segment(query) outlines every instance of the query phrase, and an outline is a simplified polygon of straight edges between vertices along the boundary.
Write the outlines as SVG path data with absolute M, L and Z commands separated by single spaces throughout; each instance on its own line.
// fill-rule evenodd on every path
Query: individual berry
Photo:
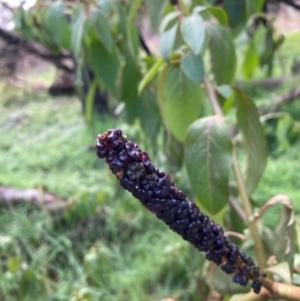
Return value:
M 185 194 L 174 186 L 171 187 L 171 191 L 170 191 L 172 196 L 175 198 L 180 199 L 186 199 L 186 198 Z
M 133 162 L 129 164 L 128 164 L 127 168 L 125 172 L 126 176 L 130 179 L 128 180 L 134 181 L 132 180 L 138 181 L 144 176 L 145 172 L 145 168 L 142 162 Z
M 188 216 L 189 214 L 189 210 L 188 208 L 184 208 L 181 206 L 177 212 L 176 214 L 176 218 L 181 219 L 182 219 Z
M 156 174 L 152 173 L 147 175 L 146 175 L 144 179 L 141 181 L 141 185 L 145 188 L 143 189 L 150 190 L 150 189 L 152 190 L 157 186 L 158 176 Z
M 118 150 L 123 149 L 124 145 L 124 143 L 121 138 L 122 132 L 119 130 L 112 130 L 107 137 L 107 143 L 110 149 Z
M 119 180 L 122 187 L 127 190 L 131 192 L 135 190 L 136 183 L 133 183 L 135 182 L 129 180 L 127 177 L 123 177 L 123 178 Z
M 254 266 L 252 271 L 253 277 L 258 278 L 260 277 L 260 269 L 256 266 Z
M 257 279 L 256 279 L 252 282 L 251 286 L 253 289 L 254 293 L 259 294 L 259 293 L 261 289 L 262 284 L 261 280 Z
M 203 236 L 208 235 L 212 233 L 212 231 L 209 219 L 207 216 L 204 216 L 202 223 L 202 230 L 201 228 L 202 234 L 205 235 Z
M 222 262 L 222 257 L 220 257 L 220 255 L 214 252 L 216 251 L 213 250 L 211 250 L 206 253 L 206 258 L 211 261 L 213 261 L 216 265 L 220 265 Z
M 229 263 L 232 264 L 234 264 L 237 260 L 239 253 L 238 247 L 233 245 L 232 247 L 227 254 L 227 258 Z
M 180 200 L 174 198 L 170 198 L 169 201 L 168 200 L 170 206 L 173 207 L 178 207 L 180 204 Z
M 97 155 L 100 158 L 105 158 L 107 156 L 108 150 L 106 145 L 99 141 L 99 139 L 97 139 L 96 149 Z
M 160 187 L 156 187 L 154 190 L 154 194 L 159 197 L 165 197 L 169 195 L 170 191 L 170 187 L 169 186 L 165 186 L 161 188 Z
M 239 274 L 235 274 L 232 279 L 234 281 L 232 282 L 238 283 L 243 286 L 246 286 L 248 282 L 248 280 L 246 276 Z
M 106 162 L 107 162 L 110 168 L 110 169 L 114 170 L 121 169 L 123 166 L 124 168 L 124 162 L 121 161 L 118 156 L 119 155 L 116 151 L 112 150 L 110 150 L 106 158 Z
M 132 159 L 140 161 L 142 158 L 142 152 L 138 145 L 130 141 L 127 141 L 125 145 L 126 151 L 129 157 Z
M 228 262 L 224 263 L 221 267 L 221 268 L 224 272 L 228 274 L 232 274 L 237 268 L 237 266 L 233 264 L 231 264 Z
M 183 233 L 183 232 L 187 227 L 188 229 L 189 224 L 189 220 L 187 219 L 183 219 L 179 220 L 175 220 L 170 226 L 171 229 L 178 233 Z

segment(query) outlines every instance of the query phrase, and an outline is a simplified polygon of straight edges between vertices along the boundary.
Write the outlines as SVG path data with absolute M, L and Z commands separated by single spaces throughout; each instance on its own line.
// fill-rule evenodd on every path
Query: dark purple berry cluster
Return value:
M 96 149 L 98 158 L 105 158 L 110 169 L 117 177 L 122 187 L 130 192 L 149 210 L 162 220 L 173 230 L 195 246 L 198 250 L 206 253 L 206 258 L 219 266 L 226 274 L 233 274 L 233 281 L 245 286 L 251 280 L 253 289 L 255 293 L 259 293 L 262 285 L 261 279 L 263 275 L 250 257 L 239 250 L 238 246 L 230 242 L 224 234 L 223 229 L 212 221 L 204 214 L 199 209 L 194 203 L 187 200 L 185 194 L 178 189 L 173 183 L 170 175 L 160 171 L 151 162 L 147 153 L 141 150 L 137 144 L 129 141 L 126 136 L 122 135 L 122 131 L 118 129 L 111 129 L 102 134 L 98 135 Z

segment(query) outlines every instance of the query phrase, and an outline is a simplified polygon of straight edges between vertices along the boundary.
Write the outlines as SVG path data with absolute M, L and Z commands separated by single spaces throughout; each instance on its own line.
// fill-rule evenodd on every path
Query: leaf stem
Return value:
M 250 231 L 250 233 L 254 241 L 254 248 L 257 260 L 260 268 L 264 269 L 266 266 L 266 261 L 267 263 L 266 257 L 261 238 L 260 237 L 256 222 L 253 215 L 253 212 L 250 201 L 248 197 L 243 178 L 242 173 L 239 166 L 235 151 L 233 149 L 233 169 L 235 176 L 240 197 L 245 213 L 248 218 L 246 222 Z
M 255 220 L 253 216 L 253 211 L 248 196 L 243 178 L 242 173 L 239 166 L 237 157 L 235 152 L 233 149 L 233 168 L 242 205 L 243 206 L 245 215 L 248 217 L 246 221 L 248 227 L 251 235 L 254 240 L 254 247 L 257 260 L 261 269 L 266 268 L 266 257 L 262 242 L 259 233 Z M 216 115 L 223 117 L 223 113 L 218 101 L 216 94 L 212 85 L 209 79 L 205 76 L 203 83 L 209 99 Z

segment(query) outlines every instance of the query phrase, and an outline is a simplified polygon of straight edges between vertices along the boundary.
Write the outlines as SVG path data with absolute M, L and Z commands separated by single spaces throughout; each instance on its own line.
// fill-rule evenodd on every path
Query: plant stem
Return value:
M 223 117 L 223 113 L 221 108 L 219 104 L 214 90 L 208 78 L 206 77 L 205 76 L 203 83 L 204 81 L 204 86 L 207 94 L 212 106 L 214 111 L 216 115 Z
M 264 269 L 266 266 L 266 258 L 265 253 L 261 239 L 259 233 L 256 222 L 253 215 L 253 212 L 250 201 L 248 197 L 243 178 L 238 162 L 235 151 L 233 151 L 233 169 L 235 176 L 240 197 L 245 213 L 248 218 L 246 222 L 247 222 L 250 233 L 254 241 L 254 248 L 258 263 L 260 268 Z
M 245 215 L 248 217 L 246 221 L 248 227 L 251 235 L 254 241 L 254 246 L 255 252 L 259 265 L 262 269 L 266 267 L 266 259 L 265 252 L 263 246 L 256 223 L 255 219 L 250 217 L 253 217 L 253 211 L 250 203 L 241 171 L 238 162 L 236 155 L 233 149 L 233 169 L 235 176 L 241 202 L 243 206 Z M 212 85 L 206 76 L 204 79 L 204 86 L 214 111 L 218 116 L 223 117 L 223 113 L 218 101 L 216 94 Z

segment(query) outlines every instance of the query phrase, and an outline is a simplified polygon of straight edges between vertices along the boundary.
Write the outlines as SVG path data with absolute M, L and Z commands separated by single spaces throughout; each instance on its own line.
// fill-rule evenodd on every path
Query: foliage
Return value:
M 101 0 L 96 2 L 81 3 L 38 1 L 35 7 L 27 11 L 21 8 L 16 11 L 17 29 L 25 37 L 42 43 L 54 53 L 71 52 L 74 58 L 79 83 L 83 69 L 92 70 L 95 76 L 86 99 L 86 119 L 91 122 L 93 98 L 96 88 L 109 93 L 109 103 L 112 110 L 124 104 L 127 121 L 132 124 L 138 118 L 145 135 L 153 140 L 158 137 L 159 129 L 163 129 L 167 148 L 173 158 L 177 157 L 178 169 L 182 163 L 186 168 L 192 190 L 196 196 L 195 200 L 209 215 L 220 214 L 232 210 L 229 200 L 237 200 L 233 207 L 241 208 L 248 219 L 241 220 L 236 231 L 245 232 L 250 231 L 244 246 L 250 252 L 254 251 L 261 268 L 266 266 L 265 256 L 275 255 L 283 262 L 288 259 L 282 257 L 280 248 L 270 246 L 281 241 L 269 241 L 269 247 L 261 248 L 262 242 L 258 229 L 272 237 L 288 236 L 292 242 L 296 223 L 292 222 L 293 209 L 286 213 L 286 205 L 281 211 L 288 217 L 281 221 L 293 226 L 289 232 L 284 226 L 279 229 L 267 229 L 253 220 L 253 197 L 266 167 L 268 155 L 268 128 L 276 129 L 275 139 L 279 147 L 272 154 L 277 155 L 299 142 L 299 123 L 290 115 L 267 117 L 273 120 L 262 125 L 256 102 L 235 82 L 242 78 L 248 80 L 265 68 L 268 76 L 274 72 L 274 56 L 284 39 L 276 35 L 271 20 L 260 12 L 265 1 L 226 1 L 220 6 L 212 6 L 209 1 L 191 1 L 189 6 L 183 0 L 174 6 L 166 1 L 144 1 L 115 1 Z M 144 16 L 143 9 L 149 12 L 152 29 L 159 32 L 159 56 L 148 55 L 140 49 L 138 26 L 133 26 L 139 14 Z M 299 247 L 292 243 L 288 252 L 291 258 Z M 226 287 L 222 294 L 238 293 L 231 287 Z M 243 159 L 246 163 L 241 175 L 239 164 Z M 291 274 L 293 263 L 289 260 L 289 273 Z M 212 116 L 211 105 L 217 117 Z M 265 22 L 259 22 L 261 16 Z M 238 42 L 244 39 L 244 45 Z M 233 166 L 234 173 L 229 169 Z M 229 136 L 229 131 L 235 135 Z

